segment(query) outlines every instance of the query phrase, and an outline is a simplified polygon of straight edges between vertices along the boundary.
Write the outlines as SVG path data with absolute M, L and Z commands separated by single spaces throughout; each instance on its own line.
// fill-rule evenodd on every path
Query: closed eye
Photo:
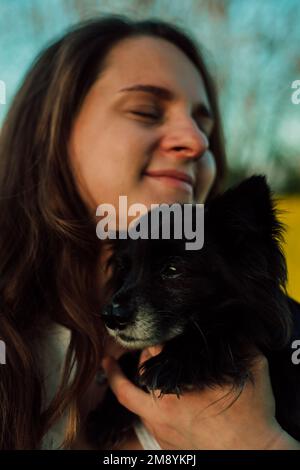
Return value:
M 211 121 L 212 120 L 199 117 L 198 119 L 196 118 L 195 120 L 200 130 L 208 137 L 210 136 L 212 130 L 212 126 Z M 138 111 L 131 111 L 132 114 L 140 116 L 146 118 L 154 120 L 158 120 L 162 118 L 162 114 L 156 114 L 146 113 Z M 203 122 L 203 120 L 207 120 L 207 124 Z
M 142 112 L 138 111 L 132 111 L 132 114 L 138 115 L 143 117 L 147 117 L 153 119 L 158 119 L 162 116 L 160 115 L 158 115 L 147 113 Z

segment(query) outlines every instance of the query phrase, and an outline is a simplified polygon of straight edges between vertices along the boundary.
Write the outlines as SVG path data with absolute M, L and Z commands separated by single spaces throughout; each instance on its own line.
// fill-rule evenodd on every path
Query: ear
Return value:
M 284 285 L 286 280 L 286 265 L 281 246 L 283 239 L 284 225 L 277 219 L 277 212 L 271 191 L 264 176 L 257 175 L 251 177 L 212 200 L 206 207 L 206 215 L 205 220 L 206 232 L 205 236 L 215 241 L 220 248 L 224 256 L 241 269 L 242 266 L 250 272 L 251 269 L 259 273 L 275 279 Z
M 283 229 L 282 225 L 277 218 L 275 204 L 269 187 L 264 176 L 259 175 L 255 175 L 243 181 L 238 185 L 229 189 L 223 194 L 215 198 L 207 207 L 207 220 L 211 228 L 220 233 L 220 234 L 230 232 L 233 241 L 239 239 L 249 238 L 258 236 L 263 237 L 277 238 Z

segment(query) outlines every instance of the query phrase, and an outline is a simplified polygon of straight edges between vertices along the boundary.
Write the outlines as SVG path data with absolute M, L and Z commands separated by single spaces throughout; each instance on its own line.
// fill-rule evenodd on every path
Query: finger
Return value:
M 149 394 L 146 393 L 134 385 L 123 373 L 117 362 L 114 358 L 107 356 L 102 361 L 102 366 L 106 372 L 108 381 L 113 392 L 120 403 L 134 413 L 145 418 L 149 415 L 149 411 L 152 405 L 152 400 Z
M 253 375 L 254 383 L 256 389 L 267 396 L 269 395 L 270 399 L 270 404 L 273 400 L 273 392 L 270 375 L 269 364 L 267 359 L 264 355 L 260 355 L 256 360 L 251 370 Z
M 139 360 L 139 365 L 140 365 L 146 361 L 151 357 L 151 355 L 148 349 L 144 349 L 141 353 Z
M 156 345 L 147 348 L 143 350 L 140 356 L 140 364 L 144 362 L 150 358 L 155 356 L 159 354 L 162 351 L 163 347 L 162 345 Z
M 253 363 L 253 368 L 252 370 L 258 373 L 261 373 L 261 371 L 268 371 L 269 369 L 268 361 L 266 357 L 264 355 L 260 354 L 260 355 L 256 357 Z
M 142 350 L 139 360 L 139 364 L 138 375 L 142 375 L 144 371 L 144 363 L 149 359 L 157 355 L 162 351 L 163 347 L 162 345 L 155 345 L 157 346 L 152 346 Z M 156 396 L 160 396 L 160 390 L 158 389 L 154 391 L 151 392 Z
M 263 355 L 260 354 L 260 355 L 255 358 L 252 364 L 251 371 L 253 383 L 254 384 L 262 383 L 268 381 L 269 373 L 269 366 L 267 358 Z
M 152 357 L 157 355 L 162 351 L 163 347 L 163 345 L 154 345 L 156 346 L 152 346 L 148 348 L 149 353 Z

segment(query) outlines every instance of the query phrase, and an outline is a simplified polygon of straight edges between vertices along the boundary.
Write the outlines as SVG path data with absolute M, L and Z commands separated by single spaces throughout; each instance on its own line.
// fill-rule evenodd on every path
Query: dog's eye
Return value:
M 161 276 L 164 278 L 171 278 L 173 279 L 178 277 L 183 273 L 178 272 L 177 268 L 173 265 L 171 264 L 167 264 L 161 271 Z

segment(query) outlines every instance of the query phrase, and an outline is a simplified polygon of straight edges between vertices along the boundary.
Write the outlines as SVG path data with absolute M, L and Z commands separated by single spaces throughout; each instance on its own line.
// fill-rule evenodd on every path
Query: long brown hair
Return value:
M 146 35 L 163 38 L 175 44 L 191 59 L 202 75 L 216 122 L 211 138 L 211 149 L 217 161 L 217 176 L 209 198 L 219 191 L 224 177 L 225 157 L 215 88 L 198 49 L 185 31 L 159 20 L 134 21 L 121 15 L 111 15 L 80 23 L 41 52 L 32 65 L 13 101 L 2 128 L 0 146 L 0 338 L 6 342 L 7 364 L 0 366 L 0 449 L 39 449 L 42 437 L 68 406 L 70 422 L 64 444 L 67 448 L 76 435 L 79 422 L 78 400 L 94 376 L 102 354 L 101 336 L 103 331 L 99 315 L 100 308 L 96 282 L 97 263 L 101 247 L 95 233 L 95 222 L 79 195 L 69 164 L 67 145 L 74 120 L 88 91 L 105 67 L 105 58 L 115 44 L 125 38 Z M 63 376 L 60 387 L 47 409 L 43 411 L 42 388 L 42 372 L 35 353 L 34 342 L 39 340 L 39 331 L 45 327 L 47 318 L 68 328 L 71 332 L 71 341 L 66 358 Z M 75 363 L 77 368 L 71 381 L 70 375 Z

